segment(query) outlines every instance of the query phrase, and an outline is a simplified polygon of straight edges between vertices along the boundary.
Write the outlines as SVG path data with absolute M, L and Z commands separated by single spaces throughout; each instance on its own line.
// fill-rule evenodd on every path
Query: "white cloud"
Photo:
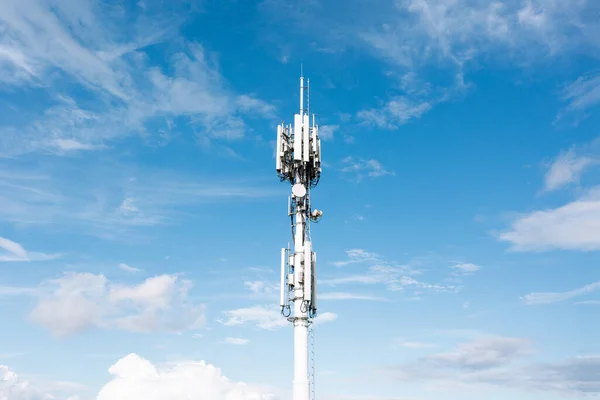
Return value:
M 557 1 L 553 0 L 517 0 L 501 1 L 457 0 L 401 0 L 372 4 L 354 0 L 348 0 L 345 7 L 353 12 L 339 13 L 336 9 L 337 3 L 315 2 L 309 6 L 304 5 L 302 13 L 297 13 L 292 23 L 317 37 L 329 47 L 341 50 L 359 47 L 389 63 L 393 69 L 393 76 L 401 76 L 412 81 L 422 74 L 435 74 L 436 88 L 426 81 L 419 85 L 388 85 L 389 97 L 378 107 L 365 108 L 356 115 L 359 119 L 372 125 L 389 129 L 395 129 L 413 119 L 419 118 L 437 104 L 462 96 L 469 85 L 465 80 L 470 71 L 479 71 L 483 64 L 521 69 L 533 66 L 545 67 L 551 60 L 584 54 L 593 59 L 600 55 L 599 25 L 588 16 L 596 14 L 596 2 L 592 0 Z M 570 109 L 588 107 L 600 101 L 598 72 L 590 76 L 584 76 L 572 84 L 565 92 L 565 100 L 571 101 Z M 296 0 L 281 7 L 271 0 L 265 9 L 274 21 L 282 13 L 301 6 Z
M 423 290 L 428 290 L 436 292 L 454 292 L 460 289 L 454 286 L 437 284 L 432 284 L 416 280 L 408 275 L 414 275 L 420 273 L 408 265 L 389 265 L 381 263 L 370 267 L 367 273 L 351 275 L 328 279 L 319 280 L 318 283 L 324 285 L 330 285 L 334 286 L 344 284 L 382 284 L 386 286 L 388 290 L 395 291 L 402 291 L 411 288 L 418 291 Z
M 567 111 L 576 111 L 583 112 L 599 104 L 600 102 L 600 73 L 596 72 L 581 76 L 576 80 L 568 85 L 563 92 L 563 99 L 568 102 Z M 559 115 L 560 118 L 563 115 Z
M 100 146 L 94 146 L 90 144 L 85 144 L 81 143 L 76 140 L 72 139 L 57 139 L 53 142 L 58 149 L 65 151 L 86 150 L 90 150 L 98 148 Z
M 281 314 L 277 307 L 259 306 L 255 306 L 251 307 L 231 310 L 225 312 L 226 319 L 220 322 L 227 326 L 244 325 L 248 323 L 251 323 L 262 329 L 271 330 L 277 329 L 288 325 L 288 321 Z
M 244 338 L 238 338 L 228 337 L 225 339 L 226 343 L 227 343 L 235 345 L 245 345 L 249 343 L 249 340 Z
M 333 140 L 335 132 L 339 130 L 339 125 L 321 125 L 323 126 L 319 126 L 319 137 L 324 140 L 327 141 Z
M 318 313 L 316 317 L 315 316 L 313 324 L 319 325 L 327 322 L 331 322 L 337 320 L 338 316 L 336 313 L 330 312 L 326 312 L 322 313 Z
M 470 263 L 458 263 L 453 265 L 450 267 L 454 270 L 453 273 L 455 275 L 469 275 L 474 273 L 480 270 L 481 268 L 480 266 Z
M 77 164 L 55 164 L 44 158 L 40 166 L 16 168 L 0 159 L 0 217 L 0 221 L 22 226 L 40 226 L 53 225 L 57 229 L 111 238 L 119 238 L 139 235 L 140 230 L 149 226 L 171 223 L 189 213 L 191 208 L 206 207 L 218 199 L 258 199 L 281 193 L 280 189 L 261 188 L 263 183 L 249 177 L 245 182 L 208 180 L 169 171 L 145 168 L 143 173 L 134 164 L 122 164 L 105 157 L 101 163 L 90 157 L 79 160 Z
M 162 275 L 149 278 L 137 285 L 127 286 L 109 282 L 105 276 L 88 273 L 67 272 L 60 278 L 46 282 L 43 288 L 38 303 L 31 313 L 32 320 L 48 329 L 56 336 L 66 336 L 78 333 L 91 328 L 119 329 L 137 332 L 148 332 L 158 330 L 177 332 L 189 329 L 197 329 L 203 326 L 205 321 L 204 306 L 190 303 L 188 293 L 191 283 L 172 275 Z
M 26 287 L 4 286 L 0 286 L 0 296 L 29 296 L 37 294 L 38 292 L 37 288 Z
M 176 400 L 260 400 L 275 399 L 273 392 L 257 385 L 251 385 L 239 382 L 234 382 L 223 376 L 220 369 L 203 361 L 184 361 L 162 366 L 157 366 L 135 354 L 130 354 L 117 362 L 108 371 L 114 377 L 99 392 L 96 400 L 161 400 L 165 399 Z
M 570 396 L 595 393 L 600 391 L 600 357 L 591 355 L 577 357 L 551 362 L 523 363 L 533 352 L 531 341 L 527 339 L 495 336 L 484 336 L 466 343 L 462 343 L 452 350 L 426 356 L 400 366 L 387 369 L 391 376 L 400 381 L 428 381 L 434 383 L 437 387 L 457 384 L 467 389 L 475 389 L 477 385 L 494 386 L 532 391 L 555 392 Z
M 359 181 L 366 177 L 374 178 L 389 175 L 395 175 L 394 172 L 386 170 L 379 161 L 372 159 L 368 160 L 362 159 L 354 159 L 351 155 L 342 160 L 341 164 L 342 164 L 340 171 L 344 173 L 351 173 Z
M 357 293 L 341 292 L 328 292 L 317 295 L 319 300 L 355 300 L 378 301 L 386 301 L 388 300 L 382 297 L 362 294 Z
M 504 2 L 491 2 L 460 0 L 401 0 L 396 2 L 397 10 L 396 24 L 383 25 L 380 29 L 368 31 L 362 37 L 384 56 L 402 66 L 415 67 L 437 62 L 453 63 L 459 65 L 477 56 L 488 57 L 518 63 L 534 61 L 536 56 L 540 59 L 570 53 L 574 47 L 582 48 L 589 54 L 595 54 L 597 41 L 594 35 L 596 28 L 586 17 L 593 7 L 593 2 L 578 0 L 566 4 L 558 1 L 536 0 L 520 0 Z
M 260 295 L 270 295 L 279 291 L 279 284 L 277 283 L 269 282 L 261 280 L 257 280 L 253 281 L 247 281 L 243 283 L 253 294 Z
M 247 308 L 243 308 L 225 311 L 225 319 L 220 321 L 223 325 L 232 326 L 245 325 L 249 323 L 266 330 L 273 330 L 288 326 L 289 322 L 281 313 L 279 308 L 270 306 L 255 306 Z M 315 323 L 324 323 L 337 319 L 337 314 L 330 312 L 325 312 L 315 317 Z
M 588 294 L 600 289 L 600 281 L 598 281 L 579 288 L 564 292 L 551 292 L 531 293 L 524 296 L 522 299 L 526 305 L 534 305 L 547 304 L 565 301 L 570 299 Z
M 351 264 L 364 262 L 371 261 L 376 261 L 380 259 L 380 257 L 377 253 L 368 252 L 363 249 L 349 249 L 351 250 L 346 250 L 346 252 L 348 259 L 341 261 L 336 261 L 332 262 L 333 265 L 338 266 L 345 266 Z
M 34 252 L 29 252 L 24 249 L 23 246 L 18 243 L 6 238 L 0 237 L 0 248 L 7 252 L 4 254 L 0 254 L 0 262 L 34 261 L 38 261 L 51 260 L 60 257 L 60 254 L 49 254 Z
M 416 100 L 403 96 L 389 99 L 381 109 L 370 109 L 358 111 L 357 118 L 367 124 L 376 126 L 380 128 L 390 129 L 394 129 L 401 125 L 406 123 L 413 119 L 418 119 L 433 107 L 432 100 Z
M 125 271 L 133 273 L 139 272 L 142 270 L 124 263 L 120 263 L 119 266 L 119 268 Z
M 598 160 L 588 156 L 576 154 L 575 149 L 572 148 L 568 151 L 561 154 L 556 158 L 546 173 L 544 185 L 546 191 L 554 191 L 570 183 L 578 183 L 581 175 L 585 170 L 593 165 L 598 163 Z
M 600 249 L 600 225 L 596 222 L 600 220 L 600 188 L 596 187 L 588 191 L 583 197 L 558 208 L 532 212 L 516 219 L 509 229 L 499 234 L 499 239 L 511 243 L 511 250 L 518 251 L 545 251 L 557 249 L 566 250 L 595 251 Z
M 34 86 L 48 91 L 50 101 L 41 104 L 46 108 L 40 117 L 23 126 L 4 126 L 0 132 L 0 154 L 16 155 L 34 151 L 67 153 L 104 147 L 104 143 L 129 135 L 141 134 L 164 139 L 172 129 L 174 117 L 182 117 L 206 138 L 238 139 L 249 131 L 242 117 L 249 113 L 269 118 L 273 113 L 273 107 L 251 95 L 233 93 L 220 73 L 213 57 L 200 44 L 174 40 L 175 46 L 159 58 L 167 62 L 167 69 L 152 62 L 145 52 L 146 45 L 177 37 L 177 31 L 185 18 L 185 9 L 180 6 L 161 9 L 154 7 L 147 11 L 140 6 L 126 12 L 118 7 L 103 7 L 90 0 L 75 1 L 71 0 L 50 4 L 43 0 L 33 0 L 26 3 L 11 0 L 4 2 L 0 25 L 3 35 L 0 41 L 0 81 L 15 86 Z M 59 85 L 64 81 L 77 83 L 87 92 L 92 92 L 96 100 L 92 106 L 77 97 L 81 91 L 73 90 L 69 93 L 66 85 Z M 165 125 L 165 130 L 147 130 L 146 123 Z
M 65 395 L 61 390 L 51 391 L 47 391 L 33 385 L 28 381 L 22 379 L 18 376 L 6 366 L 0 364 L 0 399 L 5 400 L 79 400 L 78 395 Z
M 399 338 L 395 340 L 395 343 L 399 346 L 406 348 L 413 349 L 429 349 L 437 347 L 437 345 L 432 343 L 413 341 L 407 340 L 404 338 Z

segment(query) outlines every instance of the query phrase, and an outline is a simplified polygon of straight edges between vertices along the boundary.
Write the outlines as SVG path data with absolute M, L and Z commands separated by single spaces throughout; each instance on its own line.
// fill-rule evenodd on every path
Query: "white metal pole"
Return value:
M 306 307 L 303 303 L 304 295 L 304 283 L 301 281 L 304 274 L 303 260 L 304 256 L 305 223 L 304 218 L 304 198 L 296 210 L 295 252 L 295 280 L 296 284 L 294 289 L 294 371 L 293 394 L 293 400 L 310 400 L 308 372 L 308 333 L 307 312 Z

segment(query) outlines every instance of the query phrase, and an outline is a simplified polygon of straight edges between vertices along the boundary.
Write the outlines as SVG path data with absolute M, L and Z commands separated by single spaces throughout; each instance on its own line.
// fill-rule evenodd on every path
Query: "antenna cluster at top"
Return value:
M 294 124 L 285 125 L 283 122 L 277 129 L 276 165 L 277 173 L 282 181 L 289 181 L 291 184 L 300 183 L 313 187 L 317 185 L 320 177 L 321 169 L 321 145 L 318 133 L 318 127 L 315 123 L 314 113 L 311 126 L 310 119 L 309 109 L 304 107 L 304 92 L 309 93 L 309 80 L 304 87 L 304 78 L 300 77 L 300 112 L 294 116 Z M 307 96 L 307 106 L 309 103 L 309 96 Z

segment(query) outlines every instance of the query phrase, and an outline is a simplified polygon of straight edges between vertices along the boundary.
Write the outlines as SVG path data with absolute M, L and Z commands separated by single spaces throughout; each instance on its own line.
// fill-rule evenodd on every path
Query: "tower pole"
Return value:
M 288 215 L 292 220 L 294 250 L 282 248 L 280 302 L 281 312 L 293 324 L 294 342 L 293 400 L 310 400 L 308 329 L 317 313 L 316 290 L 316 255 L 313 251 L 309 227 L 310 222 L 318 222 L 322 216 L 322 211 L 312 209 L 310 202 L 310 188 L 316 186 L 319 180 L 321 171 L 321 149 L 317 124 L 310 125 L 308 111 L 304 106 L 304 77 L 300 76 L 300 113 L 295 115 L 293 127 L 282 124 L 278 127 L 277 134 L 276 165 L 279 178 L 292 184 L 292 193 L 288 201 L 289 206 Z

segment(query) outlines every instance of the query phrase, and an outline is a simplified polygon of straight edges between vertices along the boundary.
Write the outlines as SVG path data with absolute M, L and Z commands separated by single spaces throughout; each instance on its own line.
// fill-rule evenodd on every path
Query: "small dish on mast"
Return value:
M 304 185 L 300 184 L 294 184 L 292 188 L 292 194 L 297 198 L 303 198 L 306 194 L 306 189 Z

